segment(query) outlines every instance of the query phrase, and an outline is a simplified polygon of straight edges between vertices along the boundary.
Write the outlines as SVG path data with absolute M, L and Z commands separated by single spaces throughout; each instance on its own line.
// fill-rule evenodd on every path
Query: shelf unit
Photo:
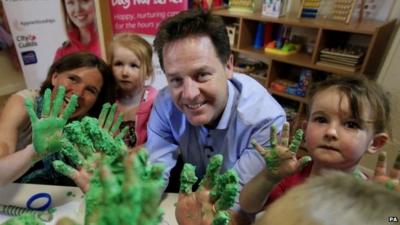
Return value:
M 366 76 L 370 79 L 376 79 L 377 73 L 390 37 L 395 26 L 395 20 L 385 22 L 377 21 L 364 21 L 360 23 L 356 21 L 352 21 L 347 24 L 336 21 L 324 19 L 320 19 L 298 18 L 297 15 L 289 15 L 277 18 L 262 16 L 260 12 L 250 13 L 236 12 L 232 12 L 225 8 L 213 10 L 213 14 L 221 16 L 227 25 L 236 23 L 239 24 L 238 33 L 236 38 L 232 47 L 233 52 L 265 62 L 269 65 L 266 79 L 256 79 L 266 87 L 271 94 L 285 100 L 297 103 L 297 115 L 292 122 L 293 127 L 298 128 L 305 114 L 306 98 L 276 91 L 271 88 L 271 83 L 277 79 L 284 78 L 299 79 L 293 76 L 299 76 L 298 71 L 304 68 L 312 71 L 312 80 L 320 80 L 326 78 L 320 74 L 328 76 L 332 74 L 339 75 L 357 76 L 361 75 Z M 297 53 L 286 56 L 265 53 L 263 48 L 257 49 L 253 47 L 253 41 L 257 32 L 257 26 L 260 22 L 265 24 L 270 23 L 274 26 L 281 25 L 306 34 L 307 38 L 315 42 L 311 52 L 307 53 L 304 48 Z M 344 70 L 337 66 L 323 65 L 318 64 L 321 49 L 335 47 L 347 44 L 355 44 L 363 46 L 366 49 L 364 57 L 359 69 L 355 71 Z M 294 74 L 285 72 L 291 68 L 295 70 Z

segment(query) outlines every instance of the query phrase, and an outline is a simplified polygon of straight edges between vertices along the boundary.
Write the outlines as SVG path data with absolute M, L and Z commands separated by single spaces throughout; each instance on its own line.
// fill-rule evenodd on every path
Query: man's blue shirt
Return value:
M 151 163 L 163 163 L 166 167 L 164 177 L 167 181 L 171 170 L 175 165 L 179 152 L 185 163 L 190 163 L 196 166 L 196 174 L 200 179 L 204 176 L 210 157 L 216 154 L 222 154 L 224 159 L 222 172 L 232 168 L 236 171 L 239 177 L 241 186 L 262 170 L 265 166 L 265 162 L 261 155 L 251 146 L 250 141 L 254 138 L 260 145 L 269 146 L 270 128 L 273 123 L 280 131 L 286 119 L 284 110 L 270 94 L 258 82 L 246 75 L 235 73 L 228 83 L 228 99 L 226 107 L 215 129 L 209 129 L 204 126 L 195 126 L 191 125 L 184 114 L 173 103 L 168 87 L 161 90 L 155 101 L 148 125 L 148 138 L 146 146 L 149 152 L 149 159 Z

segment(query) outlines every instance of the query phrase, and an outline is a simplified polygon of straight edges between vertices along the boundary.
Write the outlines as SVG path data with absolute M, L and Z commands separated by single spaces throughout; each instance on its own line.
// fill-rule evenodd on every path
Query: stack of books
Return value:
M 319 60 L 316 64 L 329 66 L 348 71 L 354 72 L 360 69 L 362 64 L 365 53 L 365 48 L 359 47 L 350 46 L 345 48 L 325 48 L 320 51 L 320 56 Z

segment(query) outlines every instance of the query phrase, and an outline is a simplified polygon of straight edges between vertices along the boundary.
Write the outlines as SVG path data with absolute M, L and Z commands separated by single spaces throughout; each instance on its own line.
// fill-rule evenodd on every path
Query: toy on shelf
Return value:
M 356 0 L 335 0 L 333 8 L 332 17 L 333 20 L 341 21 L 342 22 L 349 23 L 356 3 Z
M 229 0 L 229 11 L 240 12 L 245 12 L 252 13 L 254 12 L 256 8 L 256 4 L 255 0 Z
M 238 32 L 239 24 L 237 23 L 232 23 L 234 24 L 227 25 L 226 28 L 228 34 L 230 46 L 233 47 L 234 47 L 238 36 Z
M 297 82 L 292 81 L 284 79 L 278 79 L 272 82 L 271 83 L 271 89 L 277 92 L 286 93 L 292 95 L 301 97 L 305 97 L 308 90 L 310 83 L 311 85 L 312 74 L 311 70 L 306 69 L 302 69 L 300 73 L 300 76 Z
M 281 48 L 277 48 L 277 41 L 273 41 L 269 43 L 268 43 L 264 49 L 265 52 L 270 54 L 274 54 L 282 56 L 286 56 L 291 55 L 298 52 L 300 48 L 300 45 L 289 42 L 285 42 Z
M 255 39 L 254 37 L 253 47 L 258 49 L 263 47 L 264 41 L 264 24 L 260 22 L 259 24 L 258 22 L 256 33 Z
M 262 15 L 267 16 L 273 17 L 277 17 L 284 16 L 286 12 L 287 0 L 265 0 L 263 1 L 262 10 Z
M 300 18 L 314 18 L 317 16 L 318 10 L 320 6 L 321 2 L 321 0 L 302 0 L 302 1 L 298 16 Z
M 280 25 L 273 28 L 272 27 L 272 32 L 269 31 L 270 34 L 273 33 L 275 34 L 273 38 L 271 34 L 267 37 L 264 36 L 264 39 L 268 40 L 265 45 L 264 52 L 281 56 L 285 56 L 293 54 L 299 51 L 301 46 L 299 45 L 301 44 L 296 44 L 290 39 L 291 28 L 286 26 Z
M 292 87 L 296 86 L 296 83 L 292 81 L 284 79 L 278 79 L 272 82 L 271 83 L 271 89 L 277 92 L 286 93 L 287 93 L 287 89 L 290 87 Z
M 321 65 L 325 65 L 352 72 L 359 70 L 363 61 L 366 51 L 365 47 L 357 46 L 347 46 L 343 48 L 338 47 L 336 48 L 325 48 L 321 50 L 320 54 L 320 58 L 317 64 Z
M 242 73 L 253 76 L 266 78 L 267 73 L 266 72 L 268 69 L 268 65 L 261 61 L 249 58 L 244 56 L 245 55 L 237 54 L 235 57 L 234 71 L 237 72 Z

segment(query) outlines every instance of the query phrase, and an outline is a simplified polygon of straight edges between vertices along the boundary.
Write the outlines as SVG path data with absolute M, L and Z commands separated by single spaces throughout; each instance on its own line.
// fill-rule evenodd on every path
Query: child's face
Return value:
M 113 52 L 112 70 L 117 83 L 120 89 L 125 92 L 131 92 L 137 90 L 138 88 L 142 88 L 141 73 L 140 74 L 141 63 L 139 59 L 136 54 L 135 54 L 130 50 L 121 46 L 116 45 Z
M 310 112 L 310 116 L 307 123 L 305 140 L 310 154 L 314 161 L 324 167 L 343 170 L 351 170 L 356 166 L 363 155 L 372 144 L 374 136 L 371 124 L 364 123 L 360 124 L 356 118 L 352 118 L 349 102 L 347 97 L 335 88 L 329 88 L 318 93 L 314 96 Z M 365 110 L 361 114 L 363 121 L 371 120 L 369 105 L 364 105 Z

